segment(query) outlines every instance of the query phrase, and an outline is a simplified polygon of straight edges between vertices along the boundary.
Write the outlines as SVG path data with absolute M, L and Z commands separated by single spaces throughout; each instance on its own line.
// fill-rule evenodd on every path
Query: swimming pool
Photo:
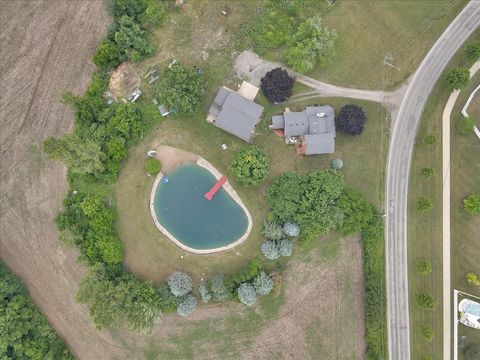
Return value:
M 243 239 L 250 228 L 250 215 L 241 201 L 235 199 L 222 187 L 209 202 L 203 195 L 216 183 L 217 179 L 208 169 L 193 163 L 187 163 L 180 166 L 168 175 L 168 182 L 162 181 L 156 181 L 154 187 L 153 200 L 151 204 L 152 215 L 156 221 L 157 227 L 173 241 L 185 250 L 202 253 L 220 251 L 234 246 Z

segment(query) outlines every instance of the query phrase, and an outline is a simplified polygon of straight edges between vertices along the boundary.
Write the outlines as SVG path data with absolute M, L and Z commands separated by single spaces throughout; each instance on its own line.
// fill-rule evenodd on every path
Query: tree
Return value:
M 147 0 L 108 0 L 107 5 L 109 10 L 115 18 L 120 18 L 124 15 L 131 17 L 132 19 L 136 19 L 146 10 L 148 5 Z
M 470 63 L 473 63 L 479 59 L 480 59 L 480 41 L 475 41 L 466 45 L 464 52 L 466 61 Z
M 303 73 L 311 71 L 317 62 L 323 65 L 331 61 L 334 51 L 334 45 L 338 36 L 335 30 L 329 30 L 321 25 L 321 18 L 317 15 L 301 23 L 292 39 L 287 52 L 287 63 L 296 71 Z
M 294 82 L 294 77 L 289 76 L 288 72 L 284 69 L 276 68 L 264 74 L 266 75 L 261 79 L 261 88 L 265 96 L 270 102 L 275 104 L 285 102 L 292 94 L 292 90 Z
M 70 353 L 63 342 L 57 335 L 44 317 L 38 310 L 29 297 L 26 289 L 20 279 L 15 276 L 0 259 L 0 358 L 5 359 L 46 359 L 73 360 L 74 358 Z
M 265 222 L 264 225 L 264 229 L 262 233 L 268 241 L 269 240 L 279 240 L 283 238 L 283 235 L 282 226 L 277 223 L 273 222 Z
M 374 214 L 374 209 L 365 199 L 361 193 L 352 189 L 346 189 L 339 198 L 337 203 L 343 214 L 343 220 L 339 227 L 342 234 L 347 235 L 360 232 L 367 224 L 370 219 Z
M 418 201 L 417 206 L 417 210 L 421 213 L 426 213 L 430 212 L 433 207 L 432 201 L 430 199 L 424 198 L 422 198 Z
M 435 144 L 438 142 L 438 138 L 434 135 L 432 134 L 428 134 L 430 135 L 426 135 L 423 139 L 423 143 L 428 145 Z
M 185 317 L 189 316 L 191 314 L 196 310 L 197 302 L 196 298 L 191 294 L 187 294 L 184 299 L 182 299 L 179 303 L 177 308 L 177 312 L 180 316 Z
M 343 166 L 343 162 L 342 160 L 337 158 L 331 161 L 331 168 L 335 170 L 340 170 Z
M 429 326 L 428 325 L 424 325 L 423 327 L 422 325 L 421 331 L 422 335 L 427 341 L 431 341 L 433 337 L 434 333 L 433 334 L 433 329 Z
M 50 158 L 62 161 L 69 169 L 73 174 L 98 174 L 104 170 L 104 166 L 102 162 L 106 155 L 101 150 L 100 146 L 88 139 L 81 139 L 75 135 L 67 135 L 61 138 L 53 138 L 47 139 L 44 143 L 44 150 Z
M 281 222 L 293 219 L 298 210 L 304 195 L 308 180 L 306 176 L 291 172 L 287 172 L 282 175 L 275 178 L 272 183 L 267 192 L 267 203 L 271 210 L 274 217 L 281 221 Z
M 476 194 L 472 193 L 463 200 L 464 210 L 467 214 L 472 215 L 476 215 L 480 214 L 480 194 Z
M 291 240 L 286 239 L 282 239 L 277 242 L 278 252 L 280 255 L 286 257 L 291 256 L 293 248 L 293 244 Z
M 300 232 L 300 228 L 296 223 L 290 222 L 286 222 L 283 226 L 283 231 L 285 235 L 292 237 L 296 237 L 298 236 Z
M 421 173 L 421 175 L 427 178 L 430 178 L 436 175 L 436 173 L 435 169 L 431 168 L 422 168 Z
M 465 360 L 478 360 L 480 357 L 480 347 L 478 343 L 472 343 L 468 345 L 463 352 Z
M 468 283 L 473 285 L 480 286 L 480 280 L 476 273 L 471 272 L 466 274 L 466 279 Z
M 462 135 L 468 135 L 473 133 L 474 132 L 475 124 L 474 120 L 470 117 L 463 117 L 463 116 L 457 121 L 456 125 L 457 131 Z
M 172 114 L 190 115 L 195 113 L 200 107 L 204 93 L 205 81 L 201 71 L 194 67 L 184 65 L 178 62 L 169 68 L 166 68 L 159 82 L 156 93 L 160 93 L 160 101 L 168 107 Z
M 419 293 L 416 298 L 418 305 L 423 308 L 427 310 L 434 310 L 436 305 L 435 301 L 431 295 L 424 293 Z
M 240 301 L 244 304 L 248 306 L 251 306 L 255 304 L 256 300 L 256 293 L 255 288 L 252 284 L 248 283 L 243 283 L 238 287 L 237 291 L 238 297 Z
M 458 67 L 451 69 L 448 73 L 445 79 L 445 84 L 448 90 L 451 91 L 459 90 L 465 87 L 468 83 L 470 78 L 470 74 L 469 69 Z
M 425 260 L 421 260 L 417 265 L 417 270 L 420 275 L 429 275 L 432 271 L 432 266 L 431 262 Z
M 120 17 L 118 24 L 118 29 L 114 35 L 114 40 L 118 47 L 120 52 L 124 53 L 125 58 L 136 62 L 141 60 L 148 56 L 152 55 L 154 51 L 153 47 L 147 42 L 147 34 L 131 17 L 124 15 Z
M 191 277 L 187 274 L 179 271 L 175 271 L 168 277 L 167 283 L 170 288 L 172 294 L 177 297 L 181 297 L 189 293 L 192 289 L 192 281 Z
M 109 69 L 114 68 L 120 64 L 124 60 L 124 56 L 118 47 L 117 44 L 110 40 L 106 39 L 100 43 L 100 44 L 97 48 L 96 52 L 91 61 L 101 69 Z
M 279 258 L 281 255 L 278 247 L 276 241 L 271 240 L 267 240 L 262 243 L 261 247 L 261 251 L 266 258 L 270 260 L 274 260 Z
M 159 160 L 150 158 L 145 161 L 145 170 L 148 174 L 155 175 L 159 173 L 161 169 L 161 164 Z
M 208 303 L 209 301 L 212 297 L 212 295 L 210 291 L 205 283 L 202 283 L 199 287 L 199 292 L 201 296 L 201 298 L 204 303 Z
M 366 116 L 362 108 L 356 105 L 344 105 L 341 109 L 339 116 L 335 119 L 336 125 L 338 129 L 346 134 L 351 135 L 359 135 L 363 132 L 366 120 Z
M 266 295 L 270 293 L 273 288 L 273 282 L 269 276 L 263 271 L 261 271 L 259 275 L 254 279 L 253 284 L 255 288 L 256 293 L 262 295 Z
M 259 148 L 255 146 L 249 146 L 236 153 L 231 165 L 232 173 L 235 179 L 247 186 L 256 186 L 263 182 L 269 176 L 270 163 L 266 154 Z
M 221 302 L 228 300 L 231 296 L 232 289 L 228 285 L 225 281 L 223 274 L 216 274 L 210 279 L 208 283 L 208 287 L 211 292 L 213 300 Z

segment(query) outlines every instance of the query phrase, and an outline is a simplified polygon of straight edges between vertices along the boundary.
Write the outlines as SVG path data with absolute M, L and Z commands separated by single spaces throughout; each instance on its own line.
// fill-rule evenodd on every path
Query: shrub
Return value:
M 252 23 L 248 26 L 247 31 L 254 43 L 254 47 L 256 52 L 263 54 L 266 50 L 276 48 L 287 42 L 287 41 L 295 31 L 294 27 L 295 23 L 294 19 L 280 11 L 276 11 L 274 7 L 269 7 L 258 16 L 255 16 Z
M 296 237 L 298 236 L 300 232 L 300 228 L 296 223 L 290 222 L 286 222 L 283 226 L 283 231 L 285 235 L 292 237 Z
M 204 94 L 205 82 L 202 71 L 194 67 L 184 65 L 180 63 L 176 64 L 166 69 L 160 79 L 157 89 L 157 93 L 160 93 L 160 101 L 167 106 L 172 114 L 191 115 L 199 110 Z
M 282 227 L 278 223 L 272 222 L 267 222 L 267 220 L 264 224 L 264 229 L 262 233 L 268 241 L 269 240 L 279 240 L 283 238 L 283 234 Z
M 204 303 L 208 303 L 209 301 L 212 297 L 212 295 L 207 286 L 205 283 L 202 283 L 199 287 L 199 292 L 201 296 L 201 298 Z
M 177 307 L 177 312 L 180 316 L 185 317 L 186 317 L 193 313 L 196 309 L 197 305 L 197 301 L 195 297 L 191 294 L 187 294 L 179 303 Z
M 303 198 L 308 182 L 308 176 L 298 174 L 291 172 L 287 172 L 275 178 L 267 191 L 267 201 L 268 205 L 272 211 L 273 216 L 283 222 L 294 218 L 297 213 Z
M 468 84 L 470 77 L 470 73 L 469 69 L 458 67 L 451 69 L 447 74 L 445 80 L 445 84 L 448 90 L 451 91 L 459 90 L 463 88 Z
M 434 310 L 436 305 L 436 303 L 434 299 L 431 295 L 424 293 L 419 293 L 416 298 L 417 304 L 424 309 L 429 310 Z
M 421 260 L 417 265 L 417 270 L 420 275 L 429 275 L 432 271 L 432 266 L 431 262 L 425 260 Z
M 366 225 L 374 214 L 374 209 L 365 199 L 361 193 L 352 189 L 346 189 L 340 197 L 337 204 L 343 214 L 343 220 L 339 227 L 342 234 L 346 235 L 360 232 Z
M 175 296 L 178 297 L 184 296 L 192 290 L 192 281 L 191 277 L 187 274 L 179 271 L 175 271 L 168 277 L 167 283 L 170 288 L 171 293 Z
M 0 259 L 0 357 L 3 359 L 46 359 L 73 360 L 74 358 L 61 340 L 28 296 L 28 293 L 21 280 L 11 273 L 7 266 Z
M 247 186 L 256 186 L 263 182 L 267 178 L 269 174 L 270 163 L 266 154 L 259 148 L 255 146 L 249 146 L 236 153 L 231 166 L 233 175 L 235 179 Z
M 475 215 L 480 214 L 480 194 L 470 194 L 468 197 L 463 200 L 464 210 L 467 214 L 471 215 Z
M 221 302 L 229 299 L 231 295 L 232 290 L 228 285 L 225 280 L 224 276 L 221 274 L 216 274 L 210 279 L 208 283 L 208 287 L 211 292 L 213 300 Z
M 346 134 L 351 135 L 359 135 L 363 132 L 366 120 L 366 116 L 362 108 L 356 105 L 346 105 L 341 108 L 339 116 L 335 119 L 336 125 L 338 129 Z
M 159 173 L 161 169 L 161 164 L 159 160 L 157 159 L 150 158 L 145 161 L 145 170 L 148 174 L 155 175 Z
M 427 178 L 430 178 L 436 175 L 436 173 L 435 169 L 431 168 L 422 168 L 421 173 L 421 175 Z
M 476 41 L 470 43 L 466 45 L 464 52 L 466 61 L 470 63 L 473 63 L 480 59 L 480 41 Z
M 467 273 L 466 275 L 466 279 L 469 284 L 474 284 L 472 285 L 480 286 L 480 280 L 476 274 L 476 273 L 471 272 L 473 273 Z
M 424 325 L 423 327 L 422 325 L 421 331 L 422 335 L 427 341 L 431 341 L 433 338 L 433 334 L 434 336 L 433 330 L 430 326 Z
M 233 274 L 230 278 L 233 283 L 238 284 L 252 280 L 252 279 L 258 275 L 262 267 L 262 265 L 260 259 L 256 258 L 255 258 L 250 261 L 248 265 L 244 267 L 239 271 L 235 274 Z
M 238 297 L 240 301 L 244 304 L 248 306 L 251 306 L 255 304 L 256 300 L 256 293 L 255 288 L 252 284 L 248 283 L 243 283 L 238 287 L 237 291 Z
M 338 36 L 335 30 L 329 30 L 321 25 L 321 18 L 317 15 L 301 23 L 291 41 L 286 56 L 288 65 L 293 69 L 301 73 L 305 73 L 311 71 L 317 63 L 324 65 L 331 61 L 334 51 L 334 45 Z
M 423 139 L 423 143 L 428 145 L 435 144 L 438 142 L 438 138 L 434 135 L 432 134 L 428 134 L 430 135 L 426 135 Z
M 287 71 L 280 68 L 276 68 L 264 74 L 266 75 L 261 79 L 261 88 L 266 98 L 272 103 L 280 103 L 284 102 L 292 95 L 292 91 L 294 80 L 294 78 L 289 76 Z
M 272 240 L 267 240 L 263 242 L 261 246 L 261 250 L 263 254 L 267 259 L 272 260 L 278 259 L 281 255 L 279 251 L 279 249 L 276 242 Z
M 417 206 L 417 210 L 421 213 L 426 213 L 430 212 L 433 207 L 432 201 L 430 199 L 424 198 L 422 198 L 418 201 Z
M 337 158 L 331 161 L 331 168 L 335 170 L 340 170 L 343 166 L 343 162 L 342 160 Z
M 293 244 L 291 240 L 286 239 L 282 239 L 277 242 L 278 251 L 281 257 L 282 256 L 287 257 L 291 256 L 293 248 Z
M 475 125 L 474 120 L 470 117 L 464 117 L 462 116 L 457 122 L 456 127 L 458 132 L 462 135 L 468 135 L 473 133 Z
M 273 288 L 273 282 L 269 276 L 263 271 L 261 271 L 259 275 L 254 279 L 253 284 L 255 288 L 256 293 L 262 295 L 266 295 L 270 293 Z
M 97 49 L 95 54 L 91 61 L 101 69 L 105 70 L 109 69 L 114 68 L 120 64 L 124 59 L 124 54 L 122 54 L 116 43 L 110 40 L 106 39 L 100 43 Z

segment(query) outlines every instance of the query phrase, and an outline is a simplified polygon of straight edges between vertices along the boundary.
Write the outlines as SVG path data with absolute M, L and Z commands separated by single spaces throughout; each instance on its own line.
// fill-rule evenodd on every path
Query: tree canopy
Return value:
M 205 83 L 204 77 L 202 73 L 198 68 L 181 64 L 177 63 L 168 68 L 166 68 L 160 80 L 156 91 L 160 94 L 160 101 L 169 108 L 172 114 L 190 115 L 199 109 L 201 104 L 204 93 Z
M 335 42 L 338 36 L 335 30 L 330 30 L 326 27 L 322 26 L 321 17 L 318 15 L 308 19 L 300 24 L 296 33 L 292 38 L 286 57 L 288 65 L 293 69 L 301 73 L 305 73 L 311 71 L 318 62 L 322 66 L 332 60 Z
M 255 146 L 250 146 L 245 148 L 244 148 L 235 154 L 231 167 L 234 178 L 246 186 L 256 186 L 263 182 L 269 176 L 270 162 L 266 154 L 259 148 Z
M 448 90 L 451 91 L 459 90 L 463 88 L 468 84 L 470 77 L 470 73 L 469 69 L 458 67 L 451 69 L 447 74 L 445 80 L 445 84 Z
M 465 48 L 464 52 L 465 54 L 465 58 L 468 62 L 473 63 L 479 59 L 480 59 L 480 41 L 473 41 L 475 42 L 468 43 Z
M 340 114 L 335 118 L 336 126 L 338 129 L 346 134 L 351 135 L 359 135 L 363 132 L 365 124 L 367 119 L 365 114 L 362 108 L 356 105 L 346 105 L 341 108 Z
M 343 214 L 343 219 L 341 224 L 339 227 L 340 231 L 345 235 L 361 232 L 374 214 L 374 209 L 365 199 L 362 194 L 355 190 L 351 189 L 346 189 L 339 198 L 338 204 Z
M 20 279 L 15 276 L 0 259 L 0 358 L 5 359 L 35 359 L 39 360 L 48 359 L 73 360 L 74 358 L 70 353 L 63 342 L 56 334 L 48 322 L 38 310 L 29 297 L 26 289 Z
M 289 76 L 288 72 L 284 69 L 276 68 L 264 74 L 266 75 L 261 79 L 261 88 L 265 96 L 270 102 L 275 103 L 281 103 L 287 100 L 292 94 L 292 90 L 294 82 L 294 77 Z
M 477 215 L 480 214 L 480 194 L 471 194 L 468 196 L 463 200 L 464 210 L 467 214 L 473 215 Z

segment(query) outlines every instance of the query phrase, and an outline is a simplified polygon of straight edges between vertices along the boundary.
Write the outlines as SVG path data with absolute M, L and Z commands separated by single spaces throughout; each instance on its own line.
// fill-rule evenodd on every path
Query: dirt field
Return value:
M 74 298 L 80 280 L 84 275 L 85 268 L 76 263 L 77 252 L 58 243 L 56 230 L 52 220 L 60 206 L 66 189 L 65 168 L 58 163 L 47 160 L 40 149 L 45 138 L 71 131 L 72 123 L 72 111 L 60 102 L 60 95 L 68 90 L 78 94 L 83 92 L 90 80 L 93 67 L 89 61 L 98 41 L 103 37 L 109 20 L 102 1 L 1 1 L 0 22 L 1 58 L 0 71 L 2 93 L 0 102 L 1 138 L 1 223 L 0 255 L 13 270 L 24 279 L 35 302 L 78 357 L 84 359 L 103 359 L 122 354 L 123 345 L 109 333 L 96 331 L 85 307 L 78 305 Z

